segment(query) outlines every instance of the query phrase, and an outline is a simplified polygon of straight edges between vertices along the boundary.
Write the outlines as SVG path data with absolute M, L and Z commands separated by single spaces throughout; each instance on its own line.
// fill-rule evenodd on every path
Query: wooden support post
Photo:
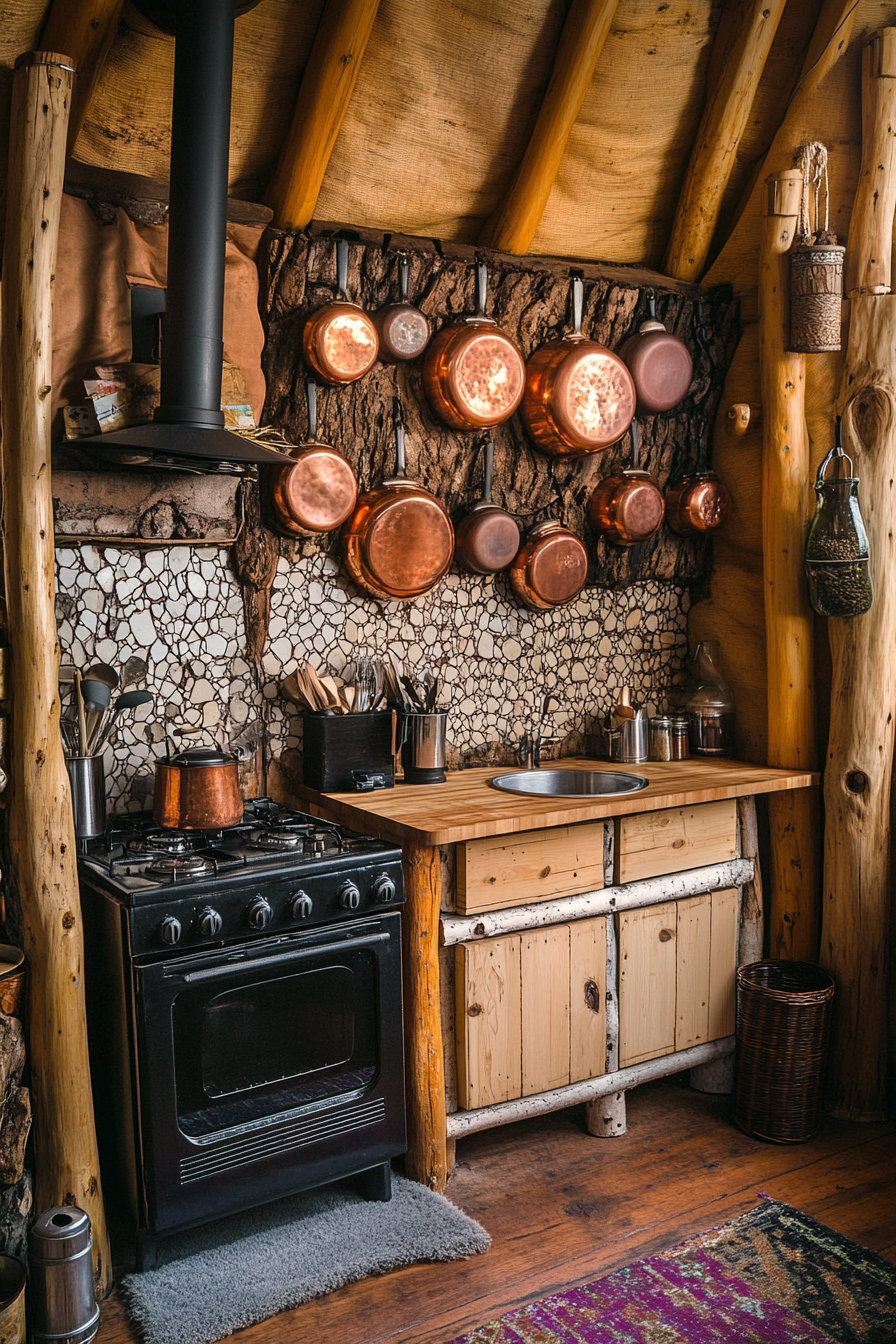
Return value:
M 753 877 L 741 885 L 741 896 L 737 959 L 737 966 L 750 964 L 762 958 L 764 941 L 764 920 L 762 880 L 759 859 L 759 840 L 755 798 L 751 796 L 738 799 L 739 846 L 741 859 L 753 860 Z
M 312 219 L 329 160 L 351 98 L 379 6 L 379 0 L 327 0 L 302 79 L 290 128 L 266 195 L 266 203 L 274 210 L 274 225 L 280 229 L 303 229 Z
M 697 282 L 705 268 L 725 189 L 730 178 L 759 82 L 784 10 L 785 0 L 745 0 L 739 5 L 725 7 L 715 43 L 709 81 L 711 91 L 703 113 L 679 199 L 664 265 L 665 273 L 680 279 Z
M 52 291 L 63 184 L 66 130 L 72 74 L 68 57 L 31 52 L 17 61 L 13 84 L 6 234 L 3 262 L 0 391 L 2 398 L 2 473 L 4 552 L 9 630 L 12 707 L 9 802 L 10 878 L 20 904 L 25 950 L 30 966 L 30 1059 L 36 1135 L 35 1166 L 37 1209 L 76 1203 L 89 1214 L 93 1226 L 95 1276 L 101 1293 L 111 1284 L 111 1265 L 101 1189 L 88 1060 L 83 973 L 83 940 L 71 801 L 59 730 L 58 642 L 54 611 L 54 529 L 50 471 Z
M 407 905 L 403 915 L 405 986 L 405 999 L 413 1008 L 406 1018 L 406 1082 L 409 1137 L 406 1167 L 408 1176 L 442 1193 L 447 1182 L 447 1142 L 444 1064 L 439 991 L 439 924 L 442 892 L 441 859 L 439 849 L 410 843 L 404 848 L 404 870 Z
M 564 26 L 548 87 L 529 143 L 512 185 L 480 233 L 479 242 L 484 246 L 512 254 L 527 254 L 540 223 L 560 167 L 570 133 L 578 116 L 620 0 L 572 0 Z
M 862 154 L 859 180 L 851 219 L 847 257 L 847 294 L 887 294 L 891 292 L 891 258 L 893 242 L 893 219 L 896 208 L 896 130 L 891 111 L 896 107 L 896 28 L 886 28 L 871 35 L 864 45 L 862 55 Z
M 805 356 L 789 353 L 789 251 L 796 229 L 801 183 L 799 170 L 788 170 L 769 178 L 760 260 L 760 355 L 763 420 L 763 549 L 768 700 L 768 762 L 772 765 L 811 770 L 814 760 L 813 617 L 805 581 L 803 559 L 810 493 L 810 455 L 805 413 Z M 814 960 L 817 954 L 820 827 L 819 802 L 815 789 L 779 793 L 769 799 L 772 856 L 771 873 L 770 956 Z
M 72 154 L 109 50 L 116 33 L 124 0 L 52 0 L 41 35 L 42 50 L 68 53 L 74 65 L 76 74 L 72 91 L 71 106 L 67 137 L 67 154 Z

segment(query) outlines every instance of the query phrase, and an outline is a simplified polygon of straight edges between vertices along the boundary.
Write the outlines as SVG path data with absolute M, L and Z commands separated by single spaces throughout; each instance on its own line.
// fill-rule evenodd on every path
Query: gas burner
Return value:
M 214 871 L 214 863 L 200 854 L 189 854 L 182 856 L 175 854 L 162 854 L 145 870 L 148 875 L 166 878 L 174 882 L 205 876 Z
M 277 852 L 297 852 L 301 849 L 302 835 L 299 831 L 292 831 L 271 828 L 267 827 L 254 833 L 246 842 L 248 848 Z
M 310 834 L 305 836 L 303 843 L 303 854 L 309 857 L 314 857 L 321 856 L 325 853 L 326 847 L 326 835 L 314 834 Z
M 128 843 L 128 849 L 135 853 L 146 853 L 175 856 L 186 856 L 205 846 L 205 839 L 200 836 L 177 831 L 153 833 L 145 836 L 137 836 Z

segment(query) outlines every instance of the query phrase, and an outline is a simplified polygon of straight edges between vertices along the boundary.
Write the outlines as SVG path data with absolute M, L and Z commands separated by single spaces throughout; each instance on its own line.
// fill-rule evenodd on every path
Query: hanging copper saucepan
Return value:
M 456 532 L 455 558 L 460 566 L 471 573 L 492 574 L 506 568 L 516 556 L 520 547 L 520 534 L 518 524 L 508 512 L 491 501 L 494 461 L 494 442 L 489 438 L 484 451 L 484 485 L 481 499 L 461 521 Z
M 429 343 L 424 360 L 423 381 L 425 392 L 435 414 L 453 429 L 493 428 L 510 417 L 521 403 L 525 382 L 525 366 L 522 355 L 513 340 L 486 316 L 488 270 L 484 262 L 478 261 L 476 271 L 477 314 L 458 324 L 443 328 Z
M 587 577 L 588 561 L 586 549 L 581 539 L 552 517 L 532 527 L 509 572 L 512 587 L 519 600 L 532 610 L 546 610 L 568 603 L 576 598 L 584 586 Z
M 667 489 L 665 499 L 665 516 L 667 524 L 672 531 L 682 536 L 711 532 L 723 526 L 730 516 L 732 501 L 729 489 L 708 465 L 708 441 L 703 437 L 700 444 L 695 471 Z
M 609 475 L 600 480 L 591 495 L 588 506 L 590 520 L 596 531 L 618 545 L 628 546 L 649 540 L 660 529 L 664 514 L 664 499 L 657 483 L 649 473 L 639 468 L 639 436 L 637 420 L 633 420 L 630 429 L 632 444 L 632 467 Z
M 335 448 L 317 441 L 317 387 L 313 380 L 307 379 L 306 386 L 308 413 L 308 441 L 289 452 L 294 464 L 273 470 L 272 491 L 273 507 L 279 529 L 288 535 L 302 535 L 307 532 L 326 532 L 340 526 L 350 515 L 357 501 L 358 487 L 354 471 L 342 454 Z
M 377 488 L 359 497 L 355 511 L 343 526 L 341 537 L 345 571 L 358 586 L 377 597 L 396 600 L 408 600 L 426 593 L 442 579 L 450 566 L 454 550 L 454 528 L 443 505 L 429 492 L 406 476 L 405 434 L 400 405 L 395 399 L 395 426 L 397 469 L 395 477 L 386 480 Z
M 356 381 L 370 370 L 378 357 L 379 341 L 376 325 L 360 306 L 350 301 L 347 294 L 348 242 L 340 238 L 336 245 L 337 267 L 337 285 L 341 299 L 326 305 L 309 316 L 303 330 L 303 349 L 305 360 L 321 381 L 334 386 Z
M 632 376 L 621 358 L 602 345 L 583 336 L 581 329 L 584 297 L 584 283 L 580 274 L 572 274 L 573 332 L 568 337 L 542 345 L 530 356 L 526 368 L 526 385 L 522 405 L 522 415 L 538 450 L 554 456 L 576 458 L 607 448 L 618 441 L 627 430 L 635 412 L 636 392 Z
M 678 405 L 687 393 L 693 374 L 692 357 L 685 343 L 666 329 L 656 316 L 656 299 L 653 291 L 647 291 L 649 318 L 641 324 L 638 332 L 626 340 L 618 352 L 631 373 L 637 392 L 637 415 L 642 416 L 667 411 Z
M 422 353 L 428 344 L 430 336 L 430 324 L 423 312 L 408 301 L 409 262 L 406 254 L 398 253 L 399 300 L 383 307 L 373 316 L 379 337 L 381 358 L 393 361 L 405 361 L 412 360 Z

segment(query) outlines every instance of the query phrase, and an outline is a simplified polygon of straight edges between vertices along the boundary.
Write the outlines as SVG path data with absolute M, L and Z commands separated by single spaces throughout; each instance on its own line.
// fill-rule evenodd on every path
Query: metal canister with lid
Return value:
M 86 1212 L 75 1206 L 61 1206 L 42 1213 L 33 1224 L 29 1236 L 29 1260 L 32 1290 L 32 1338 L 35 1344 L 86 1344 L 95 1337 L 99 1327 L 100 1310 L 95 1300 L 91 1254 L 92 1234 L 90 1220 Z

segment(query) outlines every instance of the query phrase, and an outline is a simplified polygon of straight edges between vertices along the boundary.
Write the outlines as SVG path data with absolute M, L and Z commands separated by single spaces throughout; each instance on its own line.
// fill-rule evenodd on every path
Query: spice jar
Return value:
M 652 761 L 668 761 L 672 759 L 671 750 L 671 718 L 661 715 L 650 718 L 649 723 L 649 754 L 648 759 Z
M 698 644 L 695 659 L 695 673 L 698 684 L 697 689 L 688 700 L 686 705 L 690 726 L 690 745 L 695 754 L 713 756 L 730 756 L 734 752 L 735 734 L 735 710 L 732 693 L 718 666 L 719 646 L 718 641 L 704 641 Z
M 843 452 L 841 440 L 841 420 L 837 416 L 835 445 L 820 464 L 815 483 L 816 506 L 807 537 L 805 561 L 811 605 L 816 612 L 829 617 L 848 618 L 863 614 L 871 608 L 873 597 L 868 540 L 858 500 L 859 479 L 853 475 L 852 460 Z M 826 466 L 833 461 L 835 465 L 832 479 L 825 479 Z M 843 461 L 849 463 L 849 476 L 840 475 Z
M 674 761 L 689 759 L 689 731 L 690 725 L 687 715 L 672 715 L 670 719 L 670 759 Z

